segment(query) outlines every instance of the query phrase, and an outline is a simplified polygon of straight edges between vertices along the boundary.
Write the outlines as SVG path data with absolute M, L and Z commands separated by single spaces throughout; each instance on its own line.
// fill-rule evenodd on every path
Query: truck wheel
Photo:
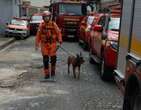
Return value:
M 17 40 L 18 40 L 22 39 L 18 36 L 15 36 L 16 41 Z
M 105 61 L 103 60 L 102 59 L 101 66 L 100 76 L 102 80 L 107 80 L 106 74 L 107 70 L 107 68 L 105 66 Z
M 141 110 L 141 96 L 139 94 L 137 97 L 136 95 L 134 106 L 133 110 Z
M 133 95 L 129 95 L 124 97 L 123 110 L 141 110 L 141 96 L 140 96 L 136 94 L 131 94 Z
M 21 36 L 20 39 L 23 40 L 27 37 Z
M 124 99 L 123 108 L 123 110 L 141 110 L 141 92 L 138 86 L 135 85 L 131 83 L 127 85 L 126 88 Z
M 89 56 L 89 61 L 92 65 L 93 64 L 95 63 L 93 59 Z
M 91 56 L 92 54 L 92 50 L 90 48 L 89 57 L 89 63 L 94 64 L 95 64 L 95 61 L 93 60 Z

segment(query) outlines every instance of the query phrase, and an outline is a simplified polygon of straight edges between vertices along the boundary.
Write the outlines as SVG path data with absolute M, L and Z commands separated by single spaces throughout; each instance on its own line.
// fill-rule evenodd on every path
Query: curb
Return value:
M 12 38 L 2 44 L 0 46 L 0 50 L 4 49 L 6 47 L 12 43 L 16 41 L 16 39 L 14 38 Z

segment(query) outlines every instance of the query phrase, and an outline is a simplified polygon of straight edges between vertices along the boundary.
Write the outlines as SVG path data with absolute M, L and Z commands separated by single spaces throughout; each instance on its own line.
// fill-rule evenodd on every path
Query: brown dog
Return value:
M 68 74 L 70 74 L 70 66 L 72 63 L 73 73 L 74 78 L 75 78 L 79 79 L 80 77 L 80 70 L 81 64 L 83 64 L 85 62 L 81 54 L 81 52 L 79 56 L 77 53 L 76 57 L 74 56 L 69 56 L 68 59 Z M 76 68 L 78 68 L 78 75 L 76 75 Z

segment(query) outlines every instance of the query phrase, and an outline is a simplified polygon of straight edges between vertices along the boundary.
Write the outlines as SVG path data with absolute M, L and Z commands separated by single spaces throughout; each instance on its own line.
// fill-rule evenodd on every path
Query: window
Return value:
M 28 22 L 24 20 L 20 20 L 12 19 L 11 22 L 11 24 L 16 25 L 23 26 L 27 26 Z
M 111 18 L 111 20 L 110 20 L 108 28 L 111 30 L 119 30 L 120 24 L 120 18 Z
M 76 15 L 82 15 L 82 9 L 81 11 L 82 7 L 81 4 L 60 4 L 59 9 L 59 13 L 63 14 Z

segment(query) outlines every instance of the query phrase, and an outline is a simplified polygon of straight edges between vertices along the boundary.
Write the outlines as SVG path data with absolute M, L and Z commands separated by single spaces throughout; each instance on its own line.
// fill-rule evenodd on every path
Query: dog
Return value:
M 75 78 L 79 79 L 80 77 L 80 68 L 81 66 L 85 61 L 81 53 L 79 54 L 78 54 L 75 56 L 68 56 L 68 63 L 67 61 L 68 65 L 68 74 L 70 74 L 70 65 L 72 65 L 73 73 L 74 78 L 77 79 Z M 76 68 L 78 68 L 78 75 L 76 75 Z

